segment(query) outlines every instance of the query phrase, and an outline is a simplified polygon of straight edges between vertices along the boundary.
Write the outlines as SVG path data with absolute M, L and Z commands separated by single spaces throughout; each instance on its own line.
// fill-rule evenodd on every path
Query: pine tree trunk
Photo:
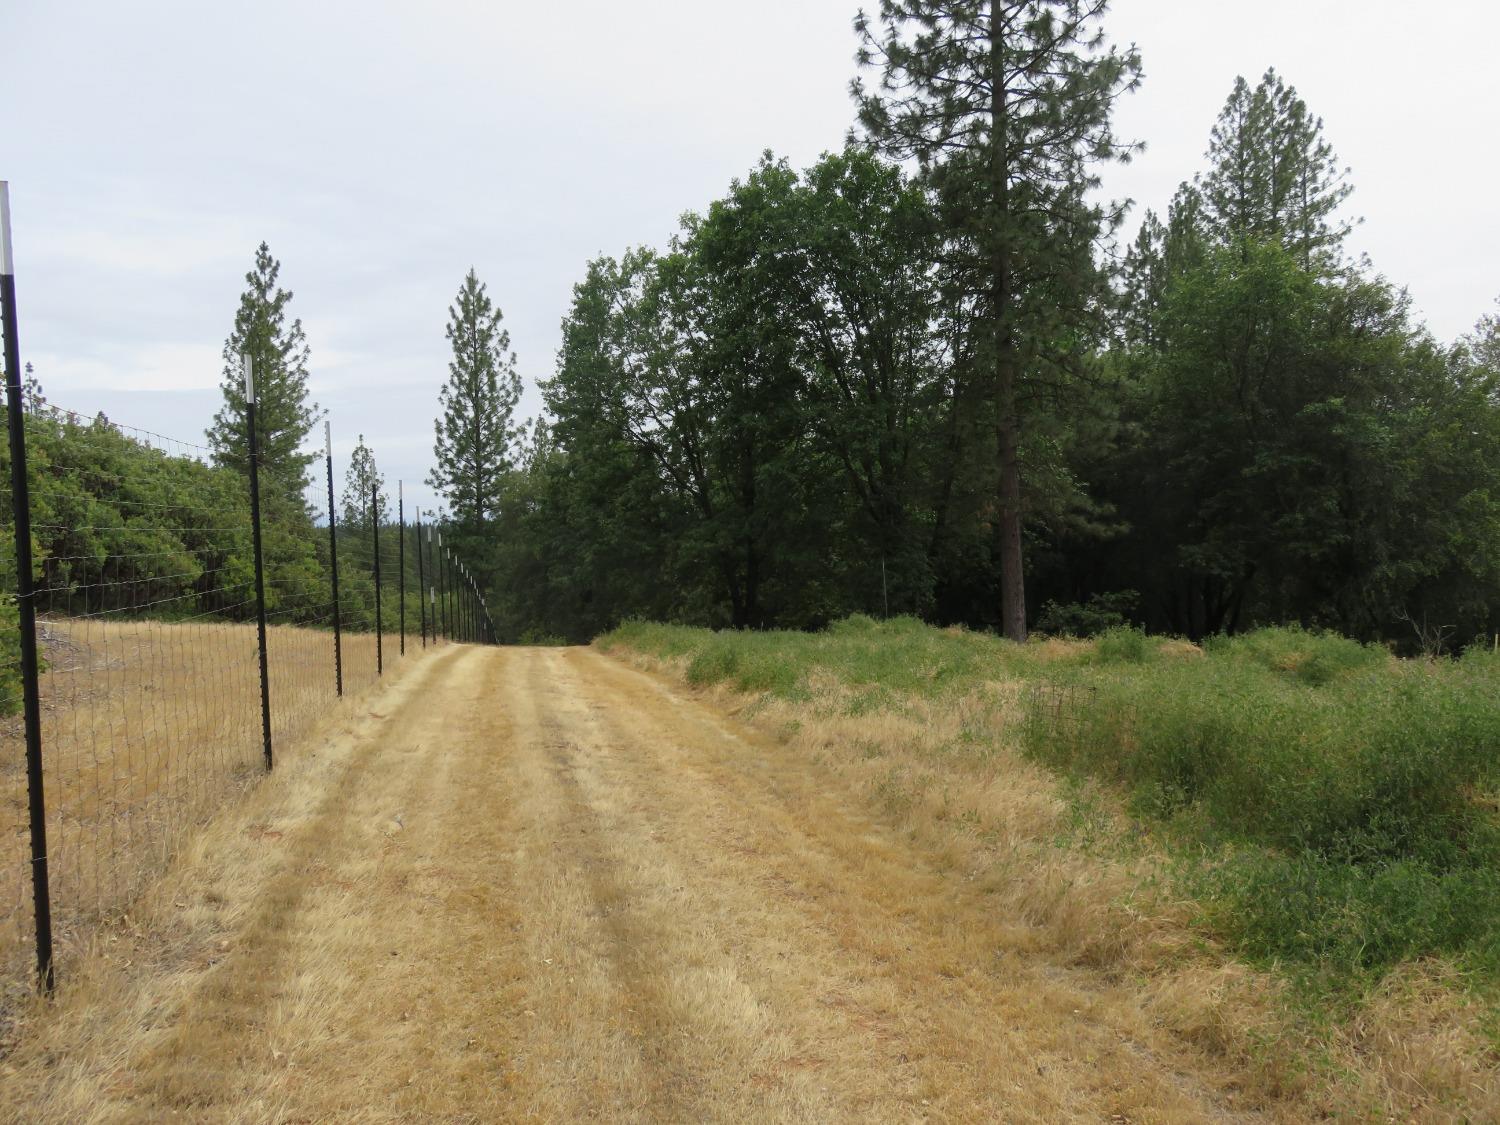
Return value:
M 993 247 L 994 322 L 998 435 L 1000 462 L 1000 511 L 1001 617 L 1003 634 L 1012 641 L 1025 642 L 1027 634 L 1023 563 L 1021 494 L 1018 451 L 1020 425 L 1017 404 L 1018 359 L 1010 322 L 1011 287 L 1010 250 L 1002 234 Z M 1004 56 L 1003 0 L 991 0 L 989 29 L 992 91 L 991 120 L 991 171 L 995 217 L 1004 222 L 1008 206 L 1009 169 L 1008 132 Z
M 1027 638 L 1027 628 L 1023 565 L 1021 484 L 1018 453 L 1019 435 L 1015 385 L 1014 350 L 1001 358 L 999 376 L 999 410 L 998 429 L 1000 464 L 999 498 L 1002 617 L 1003 634 L 1010 640 L 1024 642 Z

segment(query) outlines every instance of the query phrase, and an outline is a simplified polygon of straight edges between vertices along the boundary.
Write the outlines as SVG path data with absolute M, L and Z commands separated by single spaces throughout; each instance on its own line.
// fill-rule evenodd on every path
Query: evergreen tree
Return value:
M 1212 167 L 1199 181 L 1205 229 L 1221 245 L 1239 245 L 1247 240 L 1278 241 L 1299 256 L 1305 268 L 1335 256 L 1351 224 L 1334 218 L 1334 213 L 1353 190 L 1324 136 L 1322 119 L 1311 116 L 1304 101 L 1270 68 L 1253 89 L 1239 76 L 1211 133 L 1207 155 Z
M 388 513 L 384 477 L 378 470 L 374 455 L 360 434 L 355 448 L 351 454 L 341 504 L 340 518 L 342 527 L 352 530 L 369 528 L 371 515 L 372 492 L 379 488 L 378 515 L 383 523 Z
M 1202 264 L 1208 245 L 1204 238 L 1203 197 L 1196 184 L 1183 183 L 1171 200 L 1165 225 L 1151 209 L 1146 212 L 1136 238 L 1126 251 L 1122 271 L 1122 298 L 1120 335 L 1127 348 L 1160 352 L 1168 347 L 1161 312 L 1168 284 Z
M 998 512 L 1002 618 L 1005 635 L 1018 641 L 1026 636 L 1025 582 L 1023 577 L 1021 452 L 1022 404 L 1042 383 L 1072 371 L 1080 351 L 1079 331 L 1097 313 L 1105 285 L 1093 258 L 1096 240 L 1118 223 L 1119 211 L 1094 204 L 1087 195 L 1099 182 L 1090 165 L 1099 160 L 1127 157 L 1131 148 L 1117 141 L 1108 122 L 1117 96 L 1137 83 L 1141 66 L 1135 50 L 1106 49 L 1097 23 L 1107 4 L 1102 0 L 881 0 L 879 32 L 862 11 L 855 22 L 863 41 L 858 61 L 884 70 L 876 90 L 853 83 L 862 124 L 875 144 L 900 159 L 914 158 L 937 197 L 951 242 L 945 254 L 978 321 L 979 370 L 984 370 L 994 412 L 1000 475 Z
M 1474 331 L 1464 341 L 1472 357 L 1477 364 L 1500 376 L 1500 311 L 1483 316 L 1476 324 Z
M 280 262 L 273 258 L 266 243 L 260 243 L 252 270 L 246 274 L 247 288 L 242 295 L 232 331 L 224 344 L 222 387 L 224 402 L 207 434 L 215 463 L 247 472 L 246 406 L 240 356 L 250 356 L 257 399 L 257 423 L 263 496 L 273 504 L 282 499 L 293 507 L 303 507 L 302 495 L 308 484 L 308 467 L 317 457 L 301 449 L 320 412 L 307 398 L 309 348 L 299 318 L 287 323 L 287 309 L 293 294 L 278 285 Z
M 456 304 L 450 307 L 446 335 L 452 347 L 449 378 L 439 395 L 443 415 L 436 421 L 435 464 L 427 483 L 445 496 L 458 527 L 471 532 L 496 518 L 507 474 L 512 468 L 512 449 L 519 432 L 513 420 L 521 389 L 508 332 L 501 327 L 502 313 L 490 300 L 472 268 L 459 289 Z
M 1135 239 L 1125 253 L 1122 281 L 1123 285 L 1122 332 L 1127 346 L 1152 348 L 1157 347 L 1161 304 L 1166 281 L 1164 251 L 1168 229 L 1153 211 L 1148 209 Z
M 23 392 L 22 399 L 26 410 L 30 413 L 37 415 L 45 414 L 48 409 L 47 400 L 39 378 L 35 374 L 33 363 L 27 362 L 24 366 Z

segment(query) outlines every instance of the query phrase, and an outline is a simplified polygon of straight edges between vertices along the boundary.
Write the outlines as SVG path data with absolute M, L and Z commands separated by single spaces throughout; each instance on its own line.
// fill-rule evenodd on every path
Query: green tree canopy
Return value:
M 388 516 L 388 502 L 385 492 L 385 479 L 378 469 L 374 455 L 360 433 L 346 470 L 345 483 L 341 498 L 340 522 L 345 529 L 367 529 L 370 525 L 373 504 L 378 490 L 378 503 L 373 510 L 383 523 Z
M 1311 116 L 1303 99 L 1271 68 L 1253 89 L 1239 76 L 1211 133 L 1208 151 L 1209 170 L 1195 182 L 1203 201 L 1204 226 L 1216 242 L 1228 245 L 1246 240 L 1277 241 L 1294 250 L 1307 267 L 1336 255 L 1352 224 L 1336 217 L 1337 210 L 1353 190 L 1324 136 L 1322 119 Z
M 292 293 L 279 286 L 280 265 L 263 241 L 257 249 L 231 332 L 223 347 L 222 391 L 224 402 L 207 434 L 215 462 L 247 473 L 248 441 L 246 404 L 240 356 L 248 356 L 252 363 L 257 402 L 257 423 L 264 495 L 269 501 L 283 500 L 289 507 L 303 507 L 302 495 L 308 485 L 308 467 L 317 456 L 303 451 L 303 445 L 320 412 L 308 399 L 307 381 L 310 352 L 300 319 L 286 320 Z
M 446 335 L 452 349 L 448 379 L 440 392 L 441 416 L 436 422 L 435 463 L 427 482 L 445 496 L 453 518 L 461 529 L 476 529 L 496 518 L 506 475 L 513 468 L 513 446 L 519 432 L 513 415 L 522 390 L 508 331 L 502 327 L 502 312 L 492 303 L 473 269 L 469 270 L 450 309 Z
M 1066 381 L 1075 368 L 1082 332 L 1096 317 L 1107 283 L 1093 253 L 1098 239 L 1118 223 L 1119 210 L 1091 200 L 1097 161 L 1127 158 L 1132 148 L 1116 139 L 1109 122 L 1116 99 L 1139 81 L 1138 53 L 1106 46 L 1098 23 L 1107 6 L 1102 0 L 882 0 L 877 23 L 861 12 L 855 26 L 862 39 L 859 62 L 882 70 L 874 89 L 856 79 L 853 89 L 864 130 L 882 150 L 901 159 L 914 158 L 936 196 L 949 239 L 944 252 L 957 298 L 971 305 L 978 326 L 975 365 L 993 405 L 999 464 L 999 548 L 1004 632 L 1015 640 L 1027 635 L 1023 558 L 1022 413 L 1037 383 Z

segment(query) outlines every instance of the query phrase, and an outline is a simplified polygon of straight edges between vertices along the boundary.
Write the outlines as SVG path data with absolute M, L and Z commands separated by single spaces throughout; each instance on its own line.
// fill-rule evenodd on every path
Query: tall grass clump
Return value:
M 1101 664 L 1144 664 L 1157 655 L 1158 643 L 1150 638 L 1139 627 L 1117 626 L 1105 630 L 1099 634 L 1091 653 L 1092 661 Z
M 1500 774 L 1500 660 L 1477 655 L 1456 663 L 1397 662 L 1384 652 L 1338 637 L 1279 628 L 1210 644 L 1205 659 L 1107 664 L 1090 681 L 1091 691 L 1070 694 L 1066 711 L 1039 708 L 1027 730 L 1030 753 L 1064 770 L 1110 779 L 1127 789 L 1139 814 L 1168 825 L 1170 836 L 1209 856 L 1199 869 L 1200 890 L 1217 922 L 1255 955 L 1309 961 L 1335 973 L 1375 968 L 1427 952 L 1459 953 L 1494 966 L 1500 904 L 1500 837 L 1492 805 L 1483 798 Z
M 1306 630 L 1293 626 L 1262 629 L 1234 636 L 1210 638 L 1204 645 L 1209 652 L 1224 658 L 1258 665 L 1309 685 L 1321 686 L 1347 674 L 1389 665 L 1393 659 L 1386 650 L 1331 633 Z
M 791 699 L 805 693 L 808 677 L 825 674 L 853 688 L 926 697 L 967 689 L 977 680 L 1024 675 L 1039 659 L 1029 648 L 990 635 L 934 628 L 910 616 L 881 621 L 855 614 L 821 632 L 706 630 L 630 621 L 598 639 L 600 646 L 624 645 L 665 660 L 685 660 L 685 676 L 695 687 L 726 683 L 745 691 L 763 691 Z

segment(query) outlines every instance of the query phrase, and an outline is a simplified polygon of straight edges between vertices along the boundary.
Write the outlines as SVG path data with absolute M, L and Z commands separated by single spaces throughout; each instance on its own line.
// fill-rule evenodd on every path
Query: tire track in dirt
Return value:
M 437 683 L 464 676 L 473 655 L 456 649 L 435 658 L 415 681 L 403 683 L 371 707 L 378 729 L 359 739 L 308 816 L 252 827 L 261 842 L 282 852 L 275 873 L 258 886 L 243 889 L 254 905 L 224 945 L 228 952 L 210 967 L 180 1007 L 182 1016 L 129 1067 L 135 1073 L 133 1115 L 148 1121 L 167 1113 L 212 1118 L 220 1114 L 247 1120 L 284 1112 L 295 1091 L 298 1047 L 320 1039 L 290 1028 L 331 1007 L 360 980 L 361 958 L 347 957 L 350 940 L 358 938 L 351 907 L 381 878 L 374 857 L 385 853 L 392 826 L 386 807 L 394 802 L 418 812 L 430 804 L 443 772 L 429 768 L 423 743 L 452 733 L 453 719 L 440 715 L 436 724 L 417 701 Z M 334 959 L 343 964 L 343 972 L 326 971 Z
M 1092 1012 L 1096 996 L 1044 965 L 999 960 L 998 927 L 983 898 L 955 875 L 940 875 L 838 794 L 821 788 L 817 772 L 780 745 L 591 650 L 557 654 L 561 693 L 591 713 L 599 744 L 625 749 L 600 758 L 598 789 L 629 788 L 669 868 L 687 873 L 704 912 L 716 918 L 725 953 L 755 973 L 763 996 L 803 1044 L 780 1066 L 751 1075 L 760 1081 L 785 1082 L 795 1067 L 814 1066 L 827 1090 L 843 1094 L 840 1118 L 991 1120 L 1254 1120 L 1219 1103 L 1210 1085 L 1186 1074 L 1185 1061 L 1163 1062 Z M 841 1035 L 815 1026 L 808 1013 L 831 1006 L 848 1016 Z M 874 1045 L 882 1058 L 861 1058 Z
M 526 849 L 516 883 L 536 890 L 529 916 L 539 919 L 530 940 L 541 975 L 566 981 L 559 989 L 539 989 L 537 1002 L 567 1013 L 569 1028 L 546 1056 L 537 1086 L 545 1095 L 536 1108 L 544 1119 L 826 1121 L 839 1117 L 837 1106 L 814 1076 L 785 1084 L 758 1080 L 798 1050 L 774 1008 L 745 980 L 735 959 L 722 951 L 714 931 L 723 918 L 705 909 L 700 886 L 656 838 L 657 829 L 638 784 L 616 764 L 617 751 L 631 757 L 636 748 L 605 737 L 570 666 L 552 651 L 528 667 L 527 721 L 518 721 L 517 759 L 531 782 L 517 795 L 537 847 Z

